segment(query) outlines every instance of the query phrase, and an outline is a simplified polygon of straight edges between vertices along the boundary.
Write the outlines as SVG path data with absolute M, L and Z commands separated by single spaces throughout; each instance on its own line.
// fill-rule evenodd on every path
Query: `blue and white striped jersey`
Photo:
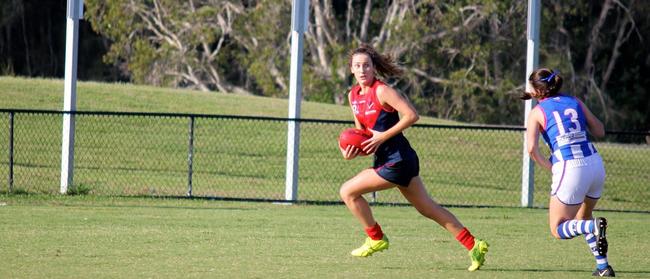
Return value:
M 544 116 L 544 124 L 541 133 L 545 141 L 550 148 L 552 153 L 551 160 L 552 163 L 574 159 L 585 158 L 597 152 L 594 146 L 589 140 L 587 136 L 587 125 L 585 116 L 580 103 L 573 97 L 561 94 L 541 100 L 538 105 Z

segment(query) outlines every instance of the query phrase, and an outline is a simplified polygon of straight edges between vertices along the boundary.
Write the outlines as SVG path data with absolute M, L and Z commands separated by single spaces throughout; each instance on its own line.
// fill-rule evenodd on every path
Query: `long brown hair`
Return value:
M 541 68 L 532 72 L 529 77 L 528 80 L 536 91 L 537 92 L 526 92 L 522 94 L 521 99 L 526 100 L 533 98 L 541 99 L 557 95 L 563 84 L 563 80 L 559 73 L 547 68 Z
M 357 54 L 365 54 L 369 56 L 377 72 L 377 74 L 385 78 L 390 77 L 398 77 L 402 75 L 404 71 L 397 64 L 391 55 L 378 53 L 373 47 L 366 43 L 362 43 L 359 47 L 349 53 L 348 60 L 348 66 L 350 69 L 351 65 L 353 56 Z

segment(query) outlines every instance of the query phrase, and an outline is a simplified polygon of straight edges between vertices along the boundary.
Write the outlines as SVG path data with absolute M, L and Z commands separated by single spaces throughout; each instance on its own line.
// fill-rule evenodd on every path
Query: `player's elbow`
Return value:
M 599 137 L 598 138 L 605 136 L 605 131 L 604 124 L 598 120 L 596 118 L 595 120 L 588 122 L 588 129 L 591 134 L 595 137 Z
M 415 113 L 413 117 L 413 122 L 415 122 L 419 121 L 420 117 L 419 114 Z
M 418 121 L 420 118 L 420 117 L 417 112 L 413 112 L 409 114 L 408 113 L 407 117 L 410 123 L 414 123 Z
M 599 126 L 592 129 L 590 129 L 591 134 L 596 137 L 600 138 L 605 136 L 605 132 L 604 127 L 603 125 L 599 125 Z
M 535 157 L 534 156 L 536 150 L 536 146 L 532 145 L 528 145 L 527 148 L 528 155 L 531 157 Z
M 529 147 L 528 152 L 529 158 L 532 159 L 533 162 L 537 164 L 542 164 L 540 163 L 543 159 L 541 157 L 540 153 L 535 149 L 530 149 Z

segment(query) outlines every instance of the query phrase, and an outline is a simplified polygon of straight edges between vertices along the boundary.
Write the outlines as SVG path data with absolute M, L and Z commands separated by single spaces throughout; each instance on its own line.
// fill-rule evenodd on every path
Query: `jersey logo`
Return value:
M 377 110 L 373 109 L 374 102 L 370 101 L 368 101 L 367 106 L 367 107 L 364 114 L 367 115 L 376 113 L 376 111 Z
M 353 104 L 352 107 L 353 112 L 355 115 L 359 114 L 359 110 L 357 104 Z
M 587 141 L 587 136 L 585 131 L 576 131 L 578 132 L 573 132 L 562 134 L 556 137 L 556 141 L 558 145 L 558 146 L 562 146 L 575 143 Z

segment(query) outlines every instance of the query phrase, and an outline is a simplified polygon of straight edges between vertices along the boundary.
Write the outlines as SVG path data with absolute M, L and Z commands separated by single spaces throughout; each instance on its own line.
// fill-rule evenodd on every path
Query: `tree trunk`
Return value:
M 583 69 L 587 74 L 592 75 L 594 70 L 593 61 L 593 56 L 596 49 L 600 47 L 599 37 L 600 35 L 600 31 L 605 23 L 608 13 L 612 5 L 612 0 L 605 0 L 598 20 L 596 24 L 592 28 L 590 35 L 589 42 L 589 47 L 586 55 Z
M 364 11 L 363 19 L 361 23 L 360 29 L 359 38 L 362 42 L 367 42 L 367 32 L 370 19 L 371 10 L 372 6 L 372 0 L 367 0 L 366 5 Z
M 29 44 L 29 40 L 27 35 L 27 31 L 25 21 L 25 10 L 24 3 L 21 2 L 18 6 L 19 12 L 20 10 L 21 21 L 23 40 L 24 45 L 25 61 L 25 65 L 27 73 L 28 76 L 32 76 L 31 62 L 30 55 Z

